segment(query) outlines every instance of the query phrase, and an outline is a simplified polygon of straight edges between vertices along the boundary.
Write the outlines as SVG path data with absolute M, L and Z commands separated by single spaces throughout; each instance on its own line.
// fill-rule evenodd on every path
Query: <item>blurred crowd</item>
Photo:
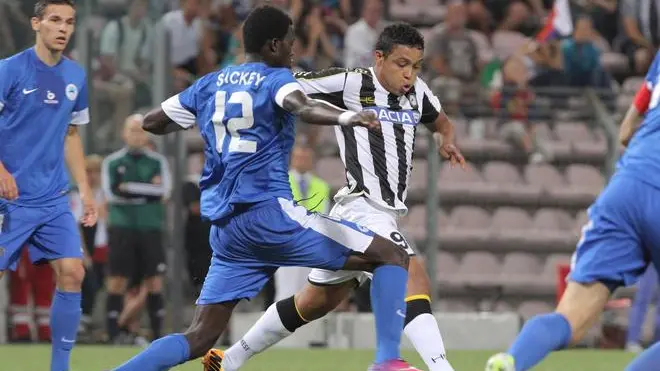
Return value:
M 627 76 L 644 74 L 660 43 L 660 8 L 655 0 L 569 0 L 573 22 L 573 34 L 568 38 L 539 41 L 538 37 L 551 14 L 553 0 L 274 0 L 269 3 L 288 8 L 296 26 L 296 69 L 311 70 L 334 66 L 357 67 L 371 63 L 371 50 L 380 29 L 387 23 L 401 18 L 419 25 L 426 37 L 426 60 L 423 76 L 438 93 L 447 111 L 455 115 L 478 116 L 471 107 L 487 105 L 518 121 L 515 125 L 503 125 L 503 135 L 514 133 L 516 143 L 536 161 L 552 155 L 535 147 L 533 128 L 527 122 L 539 108 L 532 90 L 556 87 L 591 87 L 614 94 Z M 97 0 L 86 25 L 93 31 L 93 82 L 98 111 L 96 120 L 102 120 L 96 135 L 112 145 L 118 145 L 121 122 L 131 113 L 152 104 L 151 92 L 155 26 L 160 23 L 171 33 L 169 48 L 174 91 L 181 91 L 199 76 L 221 67 L 241 62 L 241 23 L 257 0 Z M 4 0 L 0 5 L 8 20 L 0 25 L 0 56 L 14 53 L 33 42 L 29 27 L 30 1 Z M 439 16 L 416 18 L 397 14 L 402 7 Z
M 531 162 L 547 161 L 552 157 L 534 138 L 535 91 L 554 87 L 595 88 L 605 95 L 616 94 L 625 78 L 644 74 L 660 44 L 660 4 L 653 0 L 570 0 L 574 33 L 563 39 L 538 39 L 552 10 L 552 0 L 274 0 L 269 3 L 288 8 L 296 26 L 295 70 L 312 70 L 330 67 L 357 67 L 370 65 L 377 35 L 386 23 L 398 20 L 396 7 L 438 8 L 438 19 L 403 17 L 418 25 L 426 37 L 426 61 L 422 75 L 439 97 L 445 110 L 453 117 L 475 119 L 480 113 L 472 108 L 485 106 L 504 117 L 495 129 L 528 155 Z M 108 146 L 94 149 L 105 156 L 88 156 L 87 168 L 101 207 L 99 226 L 83 230 L 89 269 L 84 288 L 82 338 L 93 340 L 103 338 L 119 343 L 143 343 L 160 335 L 164 313 L 162 298 L 165 257 L 162 235 L 170 186 L 169 171 L 152 140 L 140 129 L 141 113 L 151 105 L 155 25 L 160 24 L 170 31 L 172 93 L 183 90 L 201 75 L 225 66 L 242 62 L 241 23 L 258 0 L 96 0 L 91 10 L 80 6 L 78 15 L 93 14 L 86 22 L 93 35 L 93 61 L 90 73 L 99 123 L 97 136 Z M 47 312 L 50 289 L 37 290 L 30 267 L 24 264 L 12 278 L 11 334 L 14 341 L 30 341 L 35 326 L 38 339 L 48 340 Z M 198 291 L 209 264 L 208 223 L 200 218 L 198 181 L 203 161 L 202 153 L 190 153 L 188 165 L 190 173 L 182 190 L 187 212 L 186 231 L 187 266 L 190 285 Z M 304 125 L 292 157 L 291 183 L 297 200 L 307 200 L 310 210 L 329 211 L 330 186 L 314 174 L 314 155 L 319 133 Z M 0 58 L 16 53 L 34 42 L 29 21 L 31 1 L 0 0 Z M 276 298 L 290 295 L 304 282 L 305 270 L 280 274 L 266 290 L 265 307 Z M 150 186 L 148 194 L 133 194 L 119 185 L 126 182 L 114 179 L 135 164 L 155 167 L 148 179 L 134 180 Z M 96 294 L 103 286 L 107 295 L 104 325 L 92 321 Z M 124 249 L 124 259 L 135 259 L 141 263 L 132 270 L 117 263 L 113 270 L 111 249 Z M 139 318 L 143 307 L 149 312 L 150 331 L 141 332 Z M 354 303 L 346 303 L 343 309 L 369 309 L 359 296 Z M 125 200 L 143 196 L 145 202 L 128 208 Z M 146 214 L 154 223 L 135 223 Z M 79 206 L 75 192 L 71 199 L 74 209 Z M 74 58 L 78 55 L 74 44 L 68 54 Z M 28 303 L 34 303 L 36 310 L 27 310 Z M 119 227 L 121 238 L 112 238 Z M 127 159 L 117 166 L 117 157 Z M 41 285 L 54 283 L 38 279 Z

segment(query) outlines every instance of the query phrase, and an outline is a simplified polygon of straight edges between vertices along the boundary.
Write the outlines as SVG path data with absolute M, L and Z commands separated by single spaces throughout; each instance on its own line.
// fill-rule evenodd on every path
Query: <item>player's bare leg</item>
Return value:
M 223 353 L 217 350 L 211 350 L 205 359 L 207 370 L 219 369 L 221 360 L 224 371 L 236 371 L 250 358 L 263 351 L 292 334 L 297 328 L 322 317 L 336 308 L 350 293 L 357 283 L 354 279 L 337 285 L 315 285 L 309 282 L 293 297 L 273 304 L 241 340 Z M 430 284 L 428 276 L 420 259 L 412 256 L 409 265 L 409 279 L 407 283 L 407 310 L 404 331 L 431 370 L 453 370 L 446 359 L 442 338 L 435 319 L 431 313 L 430 300 Z
M 85 269 L 81 258 L 64 258 L 52 261 L 50 261 L 56 275 L 56 291 L 52 302 L 50 322 L 52 342 L 51 365 L 51 371 L 68 370 L 70 354 L 76 340 L 77 332 L 82 314 L 81 309 L 81 288 L 85 273 Z
M 602 311 L 610 295 L 610 290 L 603 284 L 599 282 L 584 284 L 570 281 L 554 313 L 536 316 L 527 322 L 507 353 L 500 353 L 490 358 L 486 366 L 486 371 L 523 371 L 531 368 L 542 361 L 550 352 L 561 349 L 582 339 L 588 330 L 595 322 Z
M 163 370 L 202 356 L 215 344 L 226 328 L 238 300 L 221 303 L 197 306 L 192 323 L 186 332 L 182 334 L 172 334 L 159 339 L 153 342 L 142 352 L 114 370 L 119 371 L 150 370 Z
M 603 284 L 599 282 L 588 284 L 583 284 L 575 282 L 569 282 L 566 290 L 562 297 L 558 306 L 555 312 L 564 316 L 570 325 L 571 329 L 571 338 L 570 343 L 575 343 L 580 341 L 597 320 L 609 298 L 611 293 L 609 289 Z

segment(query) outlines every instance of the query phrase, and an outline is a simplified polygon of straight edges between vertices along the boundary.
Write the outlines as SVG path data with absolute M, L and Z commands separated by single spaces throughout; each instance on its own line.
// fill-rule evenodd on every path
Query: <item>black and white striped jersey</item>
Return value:
M 332 68 L 316 72 L 296 72 L 295 76 L 309 97 L 325 101 L 338 107 L 354 111 L 371 110 L 375 112 L 381 123 L 381 129 L 375 131 L 360 127 L 344 127 L 336 126 L 335 130 L 341 158 L 346 168 L 347 185 L 336 194 L 336 200 L 346 197 L 364 195 L 384 207 L 405 212 L 407 210 L 405 203 L 412 166 L 412 160 L 416 128 L 419 123 L 433 124 L 441 111 L 441 105 L 425 83 L 419 77 L 407 95 L 400 96 L 390 93 L 379 83 L 372 68 L 358 68 L 352 69 Z

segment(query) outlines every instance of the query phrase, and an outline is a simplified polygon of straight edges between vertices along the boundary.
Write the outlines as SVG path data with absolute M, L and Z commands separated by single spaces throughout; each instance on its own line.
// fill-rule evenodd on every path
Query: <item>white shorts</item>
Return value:
M 399 229 L 398 224 L 399 213 L 393 210 L 382 207 L 365 197 L 358 197 L 354 198 L 346 198 L 338 202 L 332 209 L 329 216 L 344 219 L 356 223 L 369 229 L 384 238 L 388 238 L 405 250 L 411 256 L 415 255 L 413 247 L 407 240 Z M 360 284 L 371 278 L 372 274 L 367 272 L 353 271 L 334 271 L 322 269 L 312 269 L 308 277 L 308 281 L 313 284 L 320 285 L 334 285 L 343 283 L 351 280 L 355 280 Z

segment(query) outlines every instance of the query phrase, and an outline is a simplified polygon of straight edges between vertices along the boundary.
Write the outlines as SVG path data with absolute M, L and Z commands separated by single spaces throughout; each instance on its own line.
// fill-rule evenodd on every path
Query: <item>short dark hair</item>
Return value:
M 264 45 L 269 41 L 273 39 L 284 39 L 288 32 L 292 24 L 291 18 L 283 11 L 275 7 L 267 5 L 263 5 L 256 8 L 249 14 L 244 23 L 243 28 L 243 36 L 244 48 L 246 53 L 259 53 Z
M 406 23 L 396 23 L 386 27 L 382 32 L 381 32 L 375 45 L 375 49 L 381 51 L 386 56 L 390 54 L 396 45 L 401 45 L 419 49 L 423 51 L 424 49 L 424 39 L 421 33 L 414 27 Z
M 43 18 L 46 8 L 50 5 L 68 5 L 75 9 L 75 0 L 39 0 L 35 3 L 34 10 L 34 16 L 40 19 Z

